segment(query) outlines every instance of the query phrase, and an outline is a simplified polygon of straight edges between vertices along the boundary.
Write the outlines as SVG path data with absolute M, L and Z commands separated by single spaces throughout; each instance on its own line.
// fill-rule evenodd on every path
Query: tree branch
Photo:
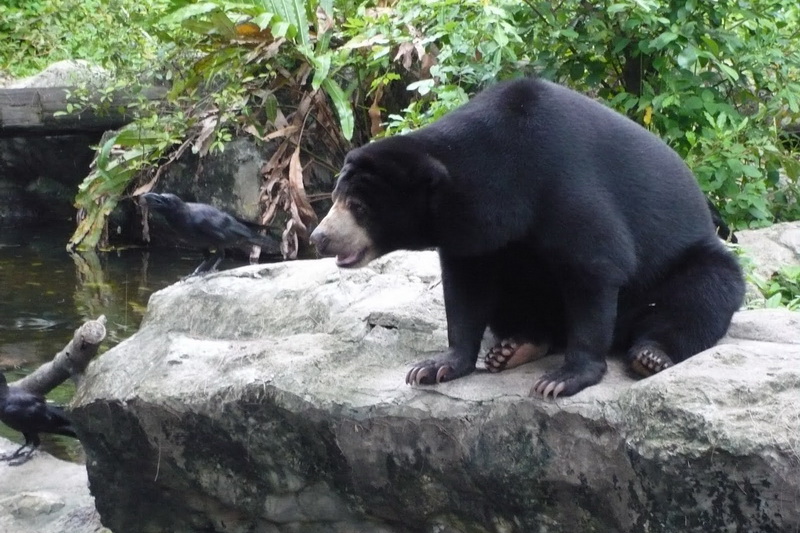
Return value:
M 102 315 L 95 320 L 89 320 L 76 330 L 72 340 L 50 361 L 44 364 L 27 376 L 14 383 L 15 386 L 36 394 L 44 395 L 67 379 L 71 377 L 76 385 L 80 384 L 85 370 L 91 360 L 97 353 L 99 346 L 106 337 L 106 316 Z

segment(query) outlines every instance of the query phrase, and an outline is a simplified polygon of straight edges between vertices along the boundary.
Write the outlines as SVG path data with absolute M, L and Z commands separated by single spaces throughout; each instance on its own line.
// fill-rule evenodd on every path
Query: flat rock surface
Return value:
M 438 259 L 433 252 L 394 253 L 359 271 L 339 271 L 331 259 L 247 267 L 178 283 L 153 295 L 140 331 L 95 361 L 75 401 L 73 415 L 83 432 L 93 490 L 103 519 L 116 533 L 157 531 L 380 532 L 557 532 L 794 531 L 800 529 L 800 337 L 797 312 L 771 310 L 738 312 L 729 334 L 719 345 L 649 379 L 636 380 L 613 357 L 605 380 L 573 397 L 545 401 L 527 396 L 533 380 L 562 360 L 556 355 L 497 375 L 483 371 L 434 387 L 408 387 L 403 380 L 409 365 L 447 346 Z
M 108 531 L 101 524 L 94 506 L 94 499 L 89 492 L 87 475 L 85 466 L 60 460 L 46 453 L 40 451 L 30 460 L 18 466 L 10 466 L 4 462 L 0 462 L 0 530 L 4 533 L 99 533 Z M 19 445 L 0 437 L 0 454 L 12 453 Z

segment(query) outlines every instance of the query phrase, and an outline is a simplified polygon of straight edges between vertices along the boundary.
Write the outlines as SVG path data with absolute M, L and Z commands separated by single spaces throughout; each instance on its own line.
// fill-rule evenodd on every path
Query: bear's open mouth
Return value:
M 348 255 L 340 254 L 336 255 L 336 263 L 338 267 L 342 267 L 344 268 L 356 266 L 364 257 L 368 249 L 369 248 L 363 248 L 360 250 L 352 253 Z

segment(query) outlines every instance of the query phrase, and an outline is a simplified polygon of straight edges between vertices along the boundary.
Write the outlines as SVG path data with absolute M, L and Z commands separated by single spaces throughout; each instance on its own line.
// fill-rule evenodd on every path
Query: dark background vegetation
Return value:
M 8 0 L 0 6 L 0 69 L 11 76 L 29 75 L 58 59 L 88 59 L 114 72 L 116 83 L 103 91 L 109 98 L 117 88 L 133 91 L 159 84 L 169 89 L 166 100 L 153 103 L 143 99 L 130 105 L 138 120 L 99 145 L 96 164 L 75 198 L 85 216 L 72 239 L 72 246 L 91 249 L 99 244 L 107 215 L 123 195 L 150 190 L 158 180 L 160 168 L 189 149 L 201 155 L 224 149 L 227 142 L 241 135 L 280 142 L 279 152 L 267 166 L 262 222 L 292 226 L 301 241 L 316 219 L 302 186 L 305 164 L 324 142 L 325 152 L 342 155 L 351 147 L 381 136 L 402 133 L 428 123 L 496 80 L 536 74 L 596 97 L 655 132 L 686 159 L 704 190 L 733 228 L 762 227 L 775 222 L 800 219 L 798 145 L 800 121 L 800 8 L 795 0 L 654 1 L 414 0 L 365 2 L 297 0 Z M 75 111 L 88 104 L 86 91 L 73 94 Z

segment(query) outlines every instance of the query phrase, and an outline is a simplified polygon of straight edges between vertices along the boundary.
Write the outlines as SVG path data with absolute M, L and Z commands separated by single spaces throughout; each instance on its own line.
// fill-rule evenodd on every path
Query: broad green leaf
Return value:
M 323 88 L 331 99 L 338 114 L 341 125 L 343 135 L 346 140 L 351 140 L 354 130 L 354 117 L 350 102 L 346 97 L 340 86 L 330 77 L 326 77 L 321 84 Z
M 97 157 L 97 167 L 103 168 L 107 166 L 109 161 L 109 155 L 116 141 L 116 136 L 111 136 L 103 145 Z
M 314 75 L 312 81 L 312 87 L 315 91 L 318 90 L 322 83 L 328 76 L 331 66 L 331 54 L 328 53 L 320 56 L 313 57 L 312 62 L 314 69 Z
M 717 63 L 718 67 L 722 70 L 724 74 L 732 80 L 736 82 L 739 78 L 739 74 L 736 70 L 722 62 Z
M 685 109 L 692 110 L 696 110 L 704 108 L 704 103 L 701 97 L 697 96 L 691 96 L 684 101 L 684 105 Z
M 184 7 L 180 8 L 161 19 L 159 23 L 168 24 L 182 22 L 190 18 L 218 9 L 218 4 L 211 2 L 202 2 L 194 4 L 190 4 Z
M 757 168 L 751 165 L 742 165 L 742 171 L 745 176 L 752 178 L 762 178 L 762 172 Z
M 285 21 L 295 27 L 300 45 L 311 48 L 311 44 L 309 32 L 309 24 L 306 14 L 305 3 L 300 0 L 262 0 L 264 5 L 271 11 L 277 14 Z M 283 34 L 287 33 L 285 30 Z
M 676 58 L 678 65 L 686 69 L 691 69 L 695 64 L 698 58 L 697 49 L 691 45 L 687 45 L 678 55 Z
M 138 129 L 130 128 L 121 131 L 115 138 L 115 144 L 123 146 L 135 146 L 145 144 L 155 144 L 160 141 L 162 137 L 150 131 L 143 131 Z
M 270 23 L 275 16 L 273 13 L 267 12 L 262 12 L 250 21 L 255 24 L 262 30 L 267 29 Z
M 234 22 L 222 11 L 218 11 L 212 13 L 210 18 L 214 25 L 214 26 L 218 33 L 229 39 L 236 39 L 238 36 L 236 31 Z
M 106 197 L 101 199 L 100 205 L 86 211 L 86 216 L 77 227 L 67 246 L 67 250 L 91 250 L 96 248 L 99 242 L 108 216 L 117 204 L 118 200 L 116 197 Z
M 766 300 L 765 305 L 766 308 L 776 308 L 781 306 L 782 295 L 780 293 L 776 293 Z
M 264 107 L 267 117 L 270 122 L 274 123 L 277 118 L 278 108 L 278 102 L 277 98 L 274 93 L 270 92 L 265 98 L 263 103 Z
M 606 9 L 606 12 L 611 15 L 621 12 L 628 11 L 631 7 L 627 4 L 623 4 L 619 3 L 617 4 L 613 4 Z
M 284 21 L 278 21 L 272 25 L 271 30 L 273 37 L 278 38 L 287 36 L 288 31 L 291 27 L 291 23 Z
M 663 33 L 651 42 L 651 47 L 657 50 L 661 50 L 668 44 L 678 38 L 678 34 L 668 31 Z

